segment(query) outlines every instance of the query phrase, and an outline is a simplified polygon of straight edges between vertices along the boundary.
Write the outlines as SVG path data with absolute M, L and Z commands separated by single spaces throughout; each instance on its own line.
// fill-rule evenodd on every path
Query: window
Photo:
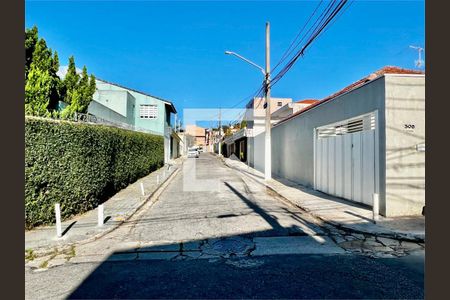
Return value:
M 146 105 L 140 105 L 140 118 L 143 119 L 156 119 L 158 111 L 157 110 L 157 105 L 150 105 L 144 104 Z
M 280 107 L 282 106 L 282 102 L 278 102 L 277 104 L 279 108 Z

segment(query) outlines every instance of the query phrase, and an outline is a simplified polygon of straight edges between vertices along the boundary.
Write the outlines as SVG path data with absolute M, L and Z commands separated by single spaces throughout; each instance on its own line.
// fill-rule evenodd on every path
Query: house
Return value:
M 245 155 L 246 160 L 251 167 L 265 163 L 264 162 L 264 156 L 255 155 L 255 151 L 259 151 L 258 149 L 264 148 L 264 140 L 255 140 L 255 136 L 259 135 L 265 131 L 265 125 L 266 111 L 264 106 L 265 102 L 265 98 L 259 97 L 255 97 L 248 102 L 244 116 L 244 117 L 247 122 L 247 130 L 245 133 L 247 148 Z M 284 98 L 270 97 L 270 104 L 271 116 L 284 106 L 293 102 L 292 98 Z M 279 120 L 271 119 L 271 124 L 275 123 Z M 262 158 L 262 162 L 258 161 Z
M 146 132 L 164 136 L 164 143 L 165 155 L 164 160 L 166 164 L 172 159 L 179 156 L 179 145 L 180 139 L 172 127 L 172 115 L 177 113 L 176 109 L 172 102 L 152 95 L 100 79 L 96 79 L 96 91 L 88 108 L 88 113 L 95 116 L 103 121 L 133 130 Z
M 247 160 L 247 145 L 248 137 L 251 137 L 251 130 L 245 127 L 236 131 L 231 135 L 224 138 L 224 145 L 226 146 L 226 150 L 224 151 L 224 155 L 228 157 L 233 154 L 241 160 L 241 161 L 246 162 Z
M 189 145 L 190 146 L 205 146 L 206 144 L 206 129 L 195 125 L 186 125 L 185 131 L 186 135 L 190 136 L 192 140 Z
M 275 177 L 281 177 L 328 194 L 369 206 L 373 205 L 374 193 L 379 195 L 380 214 L 388 217 L 399 216 L 420 215 L 425 205 L 425 76 L 423 72 L 387 66 L 359 80 L 339 91 L 279 121 L 273 125 L 271 132 L 272 172 Z M 253 152 L 256 169 L 264 170 L 264 132 L 254 137 L 256 147 Z
M 309 106 L 318 102 L 319 102 L 319 100 L 311 99 L 304 99 L 306 100 L 302 100 L 295 102 L 291 102 L 286 104 L 275 111 L 271 114 L 271 120 L 275 121 L 283 119 Z
M 242 162 L 248 162 L 253 166 L 253 154 L 247 149 L 253 149 L 253 137 L 265 131 L 265 121 L 266 115 L 265 102 L 265 98 L 255 97 L 248 102 L 244 115 L 244 120 L 247 122 L 245 128 L 239 128 L 233 131 L 232 134 L 224 138 L 224 149 L 222 152 L 228 157 L 233 154 L 237 156 Z M 271 124 L 277 123 L 275 122 L 280 119 L 299 110 L 304 106 L 301 104 L 293 103 L 291 98 L 279 98 L 273 97 L 270 99 L 271 103 Z

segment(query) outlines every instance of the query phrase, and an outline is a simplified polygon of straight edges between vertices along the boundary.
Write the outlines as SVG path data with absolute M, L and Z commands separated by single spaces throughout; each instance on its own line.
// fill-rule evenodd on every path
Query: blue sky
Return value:
M 179 2 L 134 1 L 130 2 L 108 1 L 26 1 L 25 26 L 38 25 L 40 36 L 45 38 L 50 48 L 57 50 L 62 65 L 66 65 L 70 55 L 74 55 L 78 67 L 87 66 L 88 70 L 100 78 L 152 94 L 173 101 L 180 113 L 185 108 L 204 108 L 231 107 L 254 92 L 262 82 L 262 75 L 258 70 L 235 58 L 224 54 L 224 50 L 232 50 L 264 66 L 265 21 L 271 21 L 271 59 L 274 66 L 317 5 L 318 1 L 273 1 L 221 2 L 217 1 Z M 409 45 L 425 46 L 425 1 L 363 1 L 353 2 L 341 17 L 307 50 L 305 55 L 272 90 L 272 97 L 290 97 L 296 100 L 307 98 L 323 98 L 368 74 L 386 65 L 394 65 L 406 68 L 413 68 L 417 53 Z

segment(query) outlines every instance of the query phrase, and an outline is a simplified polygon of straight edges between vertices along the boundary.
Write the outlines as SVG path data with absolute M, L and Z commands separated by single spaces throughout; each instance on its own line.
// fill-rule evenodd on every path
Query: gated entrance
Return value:
M 331 195 L 366 204 L 371 206 L 373 201 L 373 195 L 377 190 L 376 164 L 378 159 L 376 148 L 378 144 L 376 140 L 377 136 L 376 132 L 377 128 L 376 112 L 371 113 L 324 126 L 315 129 L 315 162 L 314 166 L 315 176 L 315 189 L 319 190 Z

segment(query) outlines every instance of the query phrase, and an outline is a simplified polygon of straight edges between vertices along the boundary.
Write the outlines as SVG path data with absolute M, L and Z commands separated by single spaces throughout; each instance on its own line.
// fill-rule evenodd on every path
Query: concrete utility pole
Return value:
M 266 107 L 265 130 L 265 180 L 271 179 L 271 115 L 270 84 L 270 24 L 268 21 L 266 24 L 266 58 L 265 81 L 265 87 L 266 91 L 265 95 L 266 101 Z
M 264 77 L 264 85 L 266 105 L 265 131 L 265 180 L 271 179 L 271 125 L 270 118 L 271 120 L 270 107 L 271 109 L 270 100 L 270 23 L 266 21 L 266 67 L 265 69 L 256 64 L 250 60 L 234 52 L 230 51 L 225 51 L 225 54 L 235 56 L 241 59 L 259 69 L 263 73 Z

